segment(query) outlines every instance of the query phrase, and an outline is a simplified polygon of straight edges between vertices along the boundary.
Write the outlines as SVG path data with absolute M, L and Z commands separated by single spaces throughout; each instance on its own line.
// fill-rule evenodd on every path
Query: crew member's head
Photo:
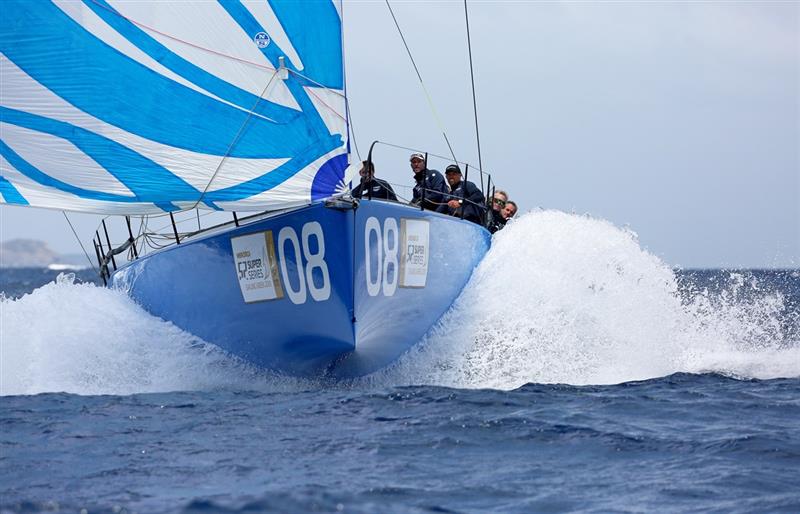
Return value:
M 374 163 L 366 160 L 362 162 L 362 166 L 359 171 L 359 175 L 367 179 L 371 179 L 374 175 Z
M 502 216 L 507 220 L 512 218 L 517 214 L 518 208 L 515 202 L 508 200 L 505 205 L 501 212 Z
M 493 198 L 492 207 L 494 211 L 501 212 L 505 205 L 508 200 L 508 196 L 506 192 L 501 190 L 497 190 L 494 194 Z
M 422 153 L 413 153 L 410 157 L 410 164 L 412 169 L 415 174 L 421 172 L 426 168 L 425 157 Z
M 446 167 L 445 176 L 447 181 L 451 188 L 451 189 L 457 186 L 461 182 L 462 178 L 462 173 L 458 165 L 452 164 Z

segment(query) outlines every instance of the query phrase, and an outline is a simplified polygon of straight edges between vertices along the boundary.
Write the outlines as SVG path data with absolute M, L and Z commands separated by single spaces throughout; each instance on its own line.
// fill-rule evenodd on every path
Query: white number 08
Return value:
M 321 225 L 317 222 L 310 222 L 303 225 L 301 234 L 302 240 L 302 254 L 307 262 L 304 270 L 303 270 L 300 246 L 296 232 L 292 227 L 285 227 L 280 230 L 278 237 L 278 247 L 282 278 L 289 298 L 295 304 L 305 303 L 307 299 L 306 284 L 312 298 L 316 301 L 323 301 L 329 299 L 331 290 L 329 271 L 325 259 L 325 243 Z M 287 241 L 292 247 L 296 262 L 295 270 L 298 285 L 297 289 L 293 289 L 289 276 L 289 268 L 285 254 L 285 248 Z M 318 287 L 315 283 L 313 276 L 314 269 L 320 269 L 322 284 Z M 310 241 L 311 235 L 316 238 L 318 248 L 316 253 L 311 253 Z
M 365 262 L 367 291 L 370 296 L 378 295 L 382 287 L 384 296 L 393 296 L 397 288 L 398 276 L 398 265 L 399 239 L 398 228 L 396 219 L 389 217 L 384 220 L 382 231 L 379 220 L 374 217 L 369 217 L 366 222 L 365 229 Z M 374 232 L 376 239 L 377 269 L 373 272 L 373 267 L 370 241 Z

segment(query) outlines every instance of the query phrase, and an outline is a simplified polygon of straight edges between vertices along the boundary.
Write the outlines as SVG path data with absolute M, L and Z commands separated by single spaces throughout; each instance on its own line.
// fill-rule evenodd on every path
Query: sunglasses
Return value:
M 506 202 L 507 201 L 495 198 L 494 197 L 493 202 L 499 205 L 504 206 L 506 205 Z

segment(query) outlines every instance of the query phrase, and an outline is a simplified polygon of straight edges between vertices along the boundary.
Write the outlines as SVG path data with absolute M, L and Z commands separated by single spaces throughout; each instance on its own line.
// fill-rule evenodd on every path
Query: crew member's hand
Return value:
M 459 200 L 454 199 L 449 201 L 448 202 L 448 206 L 453 209 L 457 209 L 460 207 L 460 203 Z

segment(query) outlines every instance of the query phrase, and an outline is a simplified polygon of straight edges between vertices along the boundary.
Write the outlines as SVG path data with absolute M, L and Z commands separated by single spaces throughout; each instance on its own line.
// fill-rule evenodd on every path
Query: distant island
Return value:
M 59 254 L 51 249 L 45 242 L 39 240 L 25 239 L 14 239 L 0 242 L 0 268 L 45 267 L 55 266 L 76 267 L 85 267 L 89 265 L 85 256 L 78 254 Z

